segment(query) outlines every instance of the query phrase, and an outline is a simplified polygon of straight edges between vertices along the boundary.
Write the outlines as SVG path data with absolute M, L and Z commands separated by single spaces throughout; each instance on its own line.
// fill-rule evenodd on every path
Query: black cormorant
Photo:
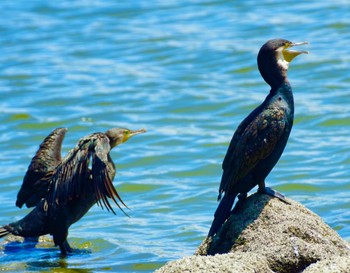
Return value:
M 0 228 L 0 237 L 10 234 L 26 237 L 36 237 L 47 234 L 53 235 L 54 244 L 59 246 L 63 256 L 72 251 L 67 240 L 68 230 L 71 225 L 83 217 L 92 206 L 96 203 L 115 213 L 110 203 L 109 198 L 122 210 L 117 200 L 126 206 L 112 184 L 115 174 L 115 166 L 110 155 L 111 149 L 120 144 L 127 141 L 132 136 L 145 132 L 144 129 L 134 131 L 123 128 L 114 128 L 102 133 L 94 133 L 80 139 L 75 148 L 71 150 L 65 158 L 61 160 L 61 145 L 67 129 L 59 127 L 44 139 L 30 164 L 17 197 L 16 205 L 20 207 L 24 204 L 28 207 L 36 206 L 29 214 L 19 221 L 11 223 Z
M 265 187 L 265 179 L 279 159 L 286 145 L 293 124 L 294 108 L 293 96 L 291 86 L 287 78 L 287 72 L 289 63 L 297 56 L 302 53 L 307 53 L 307 51 L 301 51 L 291 50 L 291 47 L 299 45 L 306 44 L 306 42 L 298 43 L 293 43 L 287 40 L 281 39 L 274 39 L 265 43 L 260 50 L 257 59 L 259 71 L 264 79 L 271 87 L 270 93 L 266 98 L 263 103 L 250 113 L 240 124 L 233 136 L 222 165 L 223 173 L 220 186 L 218 200 L 222 200 L 221 201 L 214 215 L 214 219 L 208 235 L 209 237 L 215 235 L 229 216 L 235 197 L 239 194 L 239 203 L 243 201 L 249 191 L 258 184 L 260 192 L 265 193 L 281 199 L 285 200 L 283 195 L 269 188 Z

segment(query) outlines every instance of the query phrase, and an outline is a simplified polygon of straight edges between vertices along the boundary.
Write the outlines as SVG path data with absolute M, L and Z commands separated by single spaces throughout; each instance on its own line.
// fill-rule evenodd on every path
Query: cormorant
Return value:
M 52 234 L 55 245 L 60 247 L 62 255 L 72 252 L 67 240 L 68 230 L 71 225 L 81 219 L 95 203 L 115 213 L 108 199 L 109 198 L 122 210 L 121 206 L 117 203 L 117 199 L 126 207 L 112 183 L 116 170 L 110 154 L 111 149 L 120 144 L 125 142 L 133 136 L 146 131 L 142 129 L 133 131 L 125 128 L 114 128 L 103 133 L 97 132 L 80 139 L 75 148 L 71 150 L 65 158 L 61 160 L 61 145 L 67 129 L 59 127 L 44 139 L 30 164 L 17 197 L 16 205 L 21 208 L 25 203 L 27 207 L 35 207 L 29 214 L 19 221 L 11 223 L 0 228 L 0 237 L 10 234 L 26 237 L 36 237 L 47 234 Z
M 222 225 L 229 216 L 235 198 L 239 193 L 238 207 L 242 203 L 250 190 L 257 185 L 259 186 L 259 192 L 265 193 L 285 201 L 285 199 L 283 195 L 269 188 L 265 187 L 265 179 L 279 159 L 286 145 L 292 127 L 294 114 L 294 107 L 293 96 L 291 86 L 287 78 L 287 72 L 289 63 L 298 55 L 309 52 L 303 51 L 290 50 L 291 47 L 305 44 L 308 42 L 294 43 L 284 39 L 273 39 L 265 43 L 260 50 L 257 59 L 259 70 L 263 78 L 271 88 L 270 92 L 262 104 L 254 110 L 241 122 L 233 136 L 222 165 L 223 173 L 220 186 L 218 200 L 222 200 L 221 201 L 214 215 L 214 219 L 207 237 L 213 236 L 218 232 Z

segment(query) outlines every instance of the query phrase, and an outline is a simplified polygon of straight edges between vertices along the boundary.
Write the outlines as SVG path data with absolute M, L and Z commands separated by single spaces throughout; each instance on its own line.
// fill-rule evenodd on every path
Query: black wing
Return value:
M 91 194 L 95 196 L 95 201 L 102 207 L 106 207 L 107 210 L 115 213 L 110 203 L 108 198 L 111 198 L 118 207 L 122 210 L 117 199 L 126 207 L 126 206 L 115 189 L 112 183 L 115 175 L 115 170 L 114 165 L 109 155 L 111 149 L 108 137 L 102 133 L 94 133 L 92 135 L 82 138 L 77 145 L 67 156 L 58 167 L 51 180 L 51 184 L 47 200 L 49 206 L 53 207 L 63 205 L 69 201 L 87 197 L 88 199 Z M 91 159 L 91 169 L 88 167 Z
M 238 133 L 234 135 L 233 139 L 231 143 L 223 164 L 223 174 L 219 191 L 220 192 L 219 197 L 222 192 L 234 192 L 235 184 L 249 173 L 259 162 L 269 156 L 273 152 L 285 129 L 286 125 L 285 120 L 286 114 L 284 108 L 268 108 L 257 115 L 246 124 L 244 124 L 237 129 Z
M 66 128 L 57 128 L 48 135 L 40 145 L 38 150 L 32 160 L 24 177 L 22 185 L 17 196 L 16 206 L 22 207 L 24 203 L 28 207 L 32 207 L 38 204 L 42 198 L 46 196 L 49 185 L 49 181 L 55 169 L 61 162 L 61 148 L 64 137 L 67 130 Z

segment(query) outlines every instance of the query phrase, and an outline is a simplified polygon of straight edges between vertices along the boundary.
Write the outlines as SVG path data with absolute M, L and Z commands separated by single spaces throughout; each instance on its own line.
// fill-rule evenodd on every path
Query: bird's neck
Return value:
M 270 85 L 272 89 L 278 89 L 283 83 L 288 82 L 287 78 L 288 62 L 278 61 L 270 56 L 263 56 L 259 58 L 258 59 L 258 67 L 261 74 L 266 83 Z
M 280 93 L 286 96 L 286 98 L 290 97 L 293 98 L 293 95 L 291 86 L 288 80 L 287 79 L 284 81 L 276 87 L 271 86 L 270 94 L 275 95 Z
M 290 84 L 288 80 L 286 80 L 277 88 L 271 88 L 269 96 L 271 97 L 275 96 L 279 96 L 281 95 L 287 103 L 291 111 L 294 112 L 294 101 L 292 89 Z
M 287 77 L 287 70 L 283 69 L 276 69 L 274 73 L 275 74 L 269 74 L 266 80 L 265 78 L 265 81 L 270 85 L 272 89 L 278 89 L 285 84 L 289 84 Z

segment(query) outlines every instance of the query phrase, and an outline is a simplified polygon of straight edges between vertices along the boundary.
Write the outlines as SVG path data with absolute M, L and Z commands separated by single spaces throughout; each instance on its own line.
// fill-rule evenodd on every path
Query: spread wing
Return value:
M 109 197 L 122 211 L 117 199 L 125 206 L 126 206 L 115 189 L 112 183 L 115 175 L 115 167 L 109 155 L 111 149 L 108 137 L 102 133 L 95 133 L 81 139 L 76 146 L 67 156 L 57 168 L 52 178 L 47 201 L 49 208 L 66 204 L 70 201 L 82 198 L 89 198 L 93 195 L 97 203 L 102 207 L 106 207 L 107 210 L 115 213 L 109 201 Z M 91 169 L 88 167 L 91 159 Z
M 64 137 L 67 131 L 67 128 L 57 128 L 48 135 L 40 145 L 38 150 L 32 160 L 24 177 L 22 185 L 17 196 L 16 206 L 22 207 L 24 203 L 28 207 L 36 206 L 42 198 L 46 196 L 49 185 L 49 181 L 55 168 L 61 163 L 61 148 Z
M 244 124 L 244 121 L 239 127 L 232 140 L 227 154 L 223 163 L 223 174 L 219 192 L 234 192 L 234 190 L 236 183 L 247 175 L 259 163 L 266 158 L 273 152 L 283 133 L 286 127 L 285 118 L 285 111 L 281 108 L 269 108 L 252 118 L 250 122 Z

